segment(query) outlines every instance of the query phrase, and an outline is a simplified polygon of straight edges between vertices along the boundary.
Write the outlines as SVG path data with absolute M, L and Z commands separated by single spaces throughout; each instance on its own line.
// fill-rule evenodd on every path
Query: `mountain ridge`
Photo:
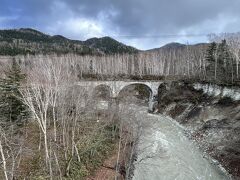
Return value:
M 139 51 L 139 50 L 133 47 L 124 44 L 112 38 L 108 37 L 96 38 L 92 38 L 85 41 L 69 39 L 61 35 L 53 35 L 53 36 L 46 34 L 34 29 L 28 28 L 22 28 L 18 29 L 14 29 L 0 30 L 0 55 L 7 55 L 30 54 L 41 54 L 39 53 L 46 54 L 55 53 L 60 54 L 73 53 L 83 55 L 94 55 L 109 54 L 113 54 L 120 53 L 118 54 L 131 53 L 135 53 Z
M 142 51 L 136 48 L 122 43 L 108 36 L 97 38 L 99 37 L 95 37 L 91 38 L 84 41 L 80 40 L 73 40 L 61 35 L 49 35 L 40 31 L 30 28 L 21 28 L 17 29 L 12 29 L 0 30 L 0 55 L 8 55 L 15 56 L 13 55 L 40 54 L 65 54 L 70 53 L 82 55 L 99 55 L 122 54 L 132 54 L 140 52 L 144 52 L 167 51 L 177 49 L 183 49 L 188 45 L 175 42 L 169 43 L 161 47 Z M 188 46 L 191 47 L 206 46 L 208 43 L 201 43 Z

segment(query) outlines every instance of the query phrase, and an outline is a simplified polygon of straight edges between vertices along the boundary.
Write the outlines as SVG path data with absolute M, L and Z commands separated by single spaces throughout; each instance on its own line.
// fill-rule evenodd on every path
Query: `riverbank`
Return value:
M 210 94 L 203 89 L 199 88 L 195 89 L 193 84 L 179 83 L 172 83 L 169 87 L 162 85 L 159 89 L 159 95 L 158 99 L 157 112 L 169 116 L 174 119 L 187 129 L 187 133 L 189 138 L 197 142 L 200 148 L 218 162 L 233 176 L 233 179 L 240 179 L 240 106 L 240 102 L 229 95 L 225 95 L 221 92 L 225 88 L 215 89 L 215 92 L 219 92 L 221 93 Z M 236 93 L 236 90 L 232 91 Z

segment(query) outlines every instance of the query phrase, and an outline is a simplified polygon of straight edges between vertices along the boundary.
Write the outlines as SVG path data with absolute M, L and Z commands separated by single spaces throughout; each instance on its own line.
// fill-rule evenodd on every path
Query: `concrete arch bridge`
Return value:
M 158 89 L 161 84 L 165 82 L 163 81 L 79 81 L 77 84 L 77 86 L 84 87 L 84 88 L 89 94 L 93 94 L 94 91 L 97 87 L 102 86 L 107 86 L 110 91 L 111 97 L 112 98 L 116 98 L 124 88 L 129 86 L 132 85 L 144 85 L 148 88 L 150 92 L 149 101 L 149 110 L 152 111 L 153 109 L 153 105 L 155 98 L 158 94 Z

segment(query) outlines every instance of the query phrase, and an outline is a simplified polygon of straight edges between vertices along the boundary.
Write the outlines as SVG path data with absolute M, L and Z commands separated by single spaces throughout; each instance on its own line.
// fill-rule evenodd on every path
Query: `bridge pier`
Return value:
M 152 92 L 149 98 L 149 104 L 148 111 L 150 112 L 154 112 L 154 106 L 155 102 L 158 102 L 156 101 L 157 95 L 158 94 L 154 94 Z

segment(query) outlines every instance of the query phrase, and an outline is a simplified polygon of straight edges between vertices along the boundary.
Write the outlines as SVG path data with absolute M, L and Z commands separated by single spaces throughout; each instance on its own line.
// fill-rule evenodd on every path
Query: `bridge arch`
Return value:
M 148 100 L 152 97 L 153 93 L 153 91 L 147 84 L 139 82 L 140 83 L 132 83 L 121 87 L 118 92 L 117 97 L 120 98 L 125 95 L 130 95 L 128 94 L 122 94 L 123 92 L 128 90 L 137 91 L 139 94 L 134 94 L 138 96 L 139 95 L 139 97 L 143 96 L 148 97 Z M 126 93 L 128 92 L 124 92 Z
M 113 93 L 113 91 L 111 87 L 109 85 L 105 84 L 100 84 L 98 85 L 94 87 L 93 86 L 92 97 L 101 99 L 108 100 L 112 97 Z

